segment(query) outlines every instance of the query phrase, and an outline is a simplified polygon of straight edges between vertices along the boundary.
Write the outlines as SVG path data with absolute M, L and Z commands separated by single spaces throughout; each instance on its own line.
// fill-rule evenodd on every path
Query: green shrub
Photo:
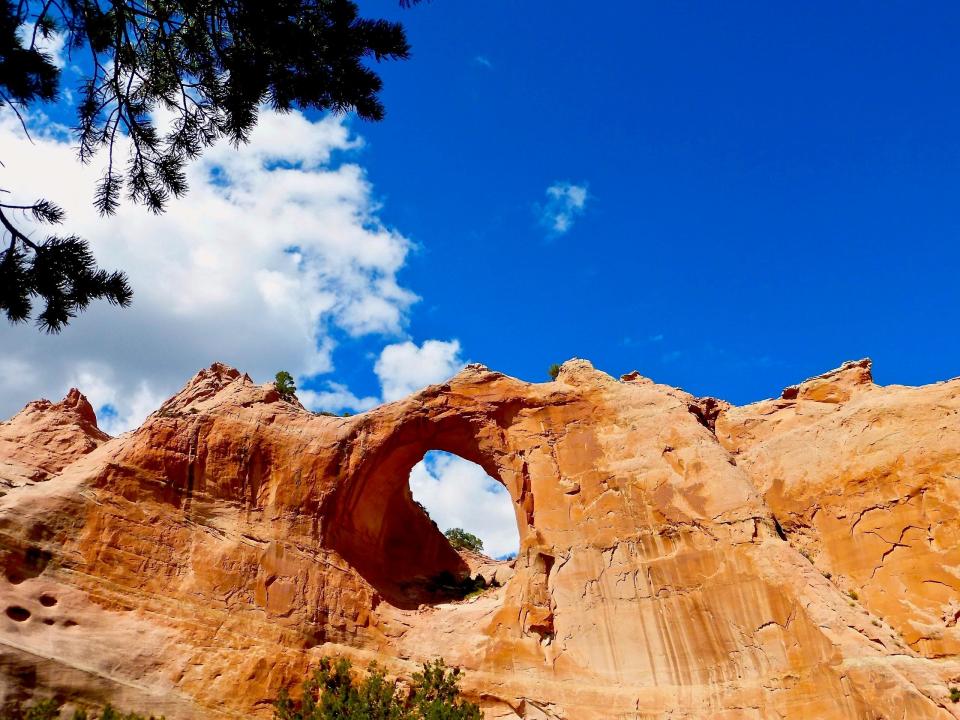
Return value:
M 556 380 L 559 374 L 560 368 L 559 364 L 554 363 L 550 365 L 548 369 L 548 373 L 552 380 Z
M 440 658 L 423 666 L 423 671 L 414 675 L 409 691 L 405 691 L 396 680 L 389 680 L 382 670 L 374 664 L 369 665 L 367 677 L 359 680 L 354 679 L 350 662 L 342 658 L 337 659 L 323 658 L 313 677 L 304 684 L 302 700 L 294 703 L 284 690 L 274 704 L 275 720 L 480 720 L 481 716 L 478 706 L 461 698 L 458 683 L 460 673 L 459 669 L 448 669 Z
M 847 593 L 852 600 L 856 601 L 860 598 L 858 598 L 858 594 L 855 590 L 851 590 Z
M 483 552 L 483 543 L 481 539 L 474 535 L 460 528 L 451 528 L 444 533 L 453 548 L 457 550 L 467 549 L 476 552 Z
M 296 387 L 292 376 L 286 371 L 281 371 L 276 374 L 275 379 L 274 386 L 281 398 L 288 401 L 292 399 L 296 391 Z
M 950 700 L 954 703 L 960 702 L 960 688 L 954 686 L 949 688 L 949 696 Z

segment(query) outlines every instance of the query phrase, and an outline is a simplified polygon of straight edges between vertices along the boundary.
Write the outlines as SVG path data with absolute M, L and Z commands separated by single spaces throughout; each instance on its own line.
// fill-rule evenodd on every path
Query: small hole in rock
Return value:
M 63 626 L 70 628 L 70 627 L 74 627 L 78 624 L 76 621 L 72 620 L 66 620 L 63 624 L 65 625 Z
M 40 596 L 39 601 L 44 607 L 51 607 L 57 604 L 58 601 L 56 597 L 48 594 L 44 594 Z
M 55 620 L 51 618 L 44 618 L 42 622 L 46 625 L 53 625 L 55 624 Z
M 23 622 L 27 620 L 31 617 L 30 611 L 20 606 L 11 606 L 6 609 L 6 615 L 16 622 Z

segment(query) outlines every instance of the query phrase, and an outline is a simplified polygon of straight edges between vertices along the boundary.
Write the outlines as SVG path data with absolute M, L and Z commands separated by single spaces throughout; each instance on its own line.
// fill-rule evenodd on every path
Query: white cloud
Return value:
M 487 57 L 483 55 L 478 55 L 474 57 L 474 63 L 479 66 L 492 70 L 494 66 L 491 60 Z
M 66 42 L 66 33 L 50 32 L 46 38 L 37 30 L 34 37 L 34 23 L 24 23 L 18 28 L 21 44 L 28 49 L 32 41 L 35 48 L 49 56 L 52 64 L 61 70 L 66 64 L 64 53 Z
M 67 378 L 67 386 L 79 387 L 98 411 L 98 425 L 107 433 L 115 435 L 134 427 L 160 406 L 167 396 L 154 390 L 148 379 L 142 379 L 122 397 L 118 391 L 125 386 L 122 379 L 117 378 L 115 369 L 107 364 L 82 362 L 74 366 Z M 62 393 L 54 393 L 55 397 Z
M 487 475 L 480 466 L 454 455 L 434 451 L 427 454 L 425 458 L 412 469 L 409 482 L 414 499 L 424 505 L 431 517 L 443 531 L 455 527 L 460 527 L 480 537 L 484 544 L 484 552 L 494 558 L 517 552 L 519 539 L 513 504 L 505 488 L 498 482 Z
M 447 380 L 463 367 L 465 363 L 460 356 L 460 345 L 457 340 L 447 341 L 427 340 L 419 347 L 409 341 L 386 346 L 382 351 L 375 365 L 374 370 L 381 384 L 384 401 L 396 400 L 431 384 Z
M 121 410 L 111 414 L 99 421 L 100 428 L 109 434 L 115 435 L 138 426 L 146 416 L 155 411 L 167 398 L 168 394 L 155 392 L 149 382 L 144 380 L 139 383 L 131 396 L 126 397 L 121 405 Z
M 567 182 L 557 182 L 546 188 L 547 202 L 540 209 L 540 223 L 554 235 L 562 235 L 570 230 L 576 218 L 583 214 L 589 196 L 586 184 L 580 185 Z
M 380 401 L 375 397 L 367 397 L 359 398 L 344 385 L 331 381 L 326 383 L 326 389 L 318 391 L 312 390 L 297 390 L 297 397 L 307 409 L 334 412 L 341 412 L 345 410 L 354 411 L 362 411 L 367 410 L 377 405 Z
M 362 167 L 340 158 L 361 145 L 343 120 L 329 117 L 314 122 L 297 112 L 282 115 L 266 110 L 246 147 L 236 150 L 225 143 L 212 148 L 188 169 L 190 192 L 159 217 L 125 203 L 114 218 L 100 218 L 90 204 L 99 168 L 79 164 L 70 142 L 48 128 L 32 128 L 34 144 L 29 144 L 12 115 L 0 113 L 0 145 L 3 149 L 2 186 L 14 191 L 11 202 L 47 198 L 64 206 L 68 214 L 62 231 L 88 238 L 102 268 L 126 270 L 135 292 L 133 307 L 123 310 L 97 302 L 58 336 L 45 336 L 31 324 L 16 326 L 0 320 L 0 365 L 30 369 L 18 383 L 0 381 L 0 416 L 5 418 L 36 397 L 60 398 L 73 383 L 92 396 L 95 407 L 113 406 L 112 431 L 134 426 L 197 370 L 219 359 L 265 381 L 284 368 L 300 380 L 333 370 L 334 332 L 392 337 L 402 333 L 408 311 L 418 297 L 398 284 L 397 275 L 413 244 L 383 223 Z M 320 392 L 320 401 L 333 399 Z

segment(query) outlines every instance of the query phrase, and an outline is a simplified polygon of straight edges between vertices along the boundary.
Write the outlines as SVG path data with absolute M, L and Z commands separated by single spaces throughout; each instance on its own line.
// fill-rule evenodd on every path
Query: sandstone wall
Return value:
M 97 437 L 51 459 L 33 411 L 0 426 L 0 454 L 0 479 L 10 487 L 0 501 L 0 604 L 0 695 L 10 699 L 44 687 L 79 703 L 119 702 L 185 718 L 270 716 L 269 701 L 280 688 L 300 681 L 321 654 L 346 653 L 362 664 L 373 658 L 401 676 L 438 654 L 466 670 L 465 689 L 495 718 L 960 718 L 946 691 L 960 675 L 954 647 L 954 605 L 957 497 L 951 486 L 958 442 L 951 384 L 915 389 L 875 389 L 863 364 L 802 384 L 790 398 L 738 409 L 630 375 L 618 382 L 582 361 L 569 361 L 554 383 L 530 384 L 472 365 L 444 384 L 351 418 L 318 417 L 222 364 L 203 371 L 134 432 L 111 440 Z M 430 582 L 442 572 L 464 575 L 478 560 L 457 555 L 409 495 L 408 472 L 427 450 L 446 450 L 478 463 L 505 486 L 515 506 L 521 550 L 506 584 L 464 602 L 437 596 Z M 68 427 L 68 407 L 36 407 L 51 427 Z
M 782 398 L 724 411 L 717 421 L 717 437 L 753 479 L 793 544 L 836 584 L 893 631 L 884 641 L 895 646 L 903 644 L 930 658 L 955 656 L 960 649 L 960 514 L 960 379 L 919 388 L 873 385 L 869 360 L 863 360 L 785 390 Z

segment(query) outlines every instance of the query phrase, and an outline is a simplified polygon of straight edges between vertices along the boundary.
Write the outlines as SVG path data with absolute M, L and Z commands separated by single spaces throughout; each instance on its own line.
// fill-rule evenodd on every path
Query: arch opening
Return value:
M 388 442 L 367 449 L 355 467 L 347 469 L 327 516 L 332 520 L 324 529 L 325 540 L 390 604 L 403 609 L 455 600 L 492 585 L 505 583 L 510 577 L 520 537 L 525 530 L 515 492 L 523 483 L 516 482 L 508 454 L 502 446 L 484 447 L 474 431 L 438 434 L 435 427 L 399 427 Z M 455 550 L 443 532 L 454 524 L 485 539 L 484 549 L 500 557 Z M 505 530 L 505 519 L 513 525 L 513 534 Z M 484 513 L 494 513 L 494 518 L 485 518 Z
M 482 545 L 477 551 L 493 561 L 508 561 L 516 558 L 519 547 L 519 535 L 512 501 L 505 487 L 485 472 L 482 467 L 453 453 L 431 450 L 412 468 L 409 478 L 410 487 L 413 498 L 428 514 L 445 535 L 452 530 L 462 530 L 477 538 Z

